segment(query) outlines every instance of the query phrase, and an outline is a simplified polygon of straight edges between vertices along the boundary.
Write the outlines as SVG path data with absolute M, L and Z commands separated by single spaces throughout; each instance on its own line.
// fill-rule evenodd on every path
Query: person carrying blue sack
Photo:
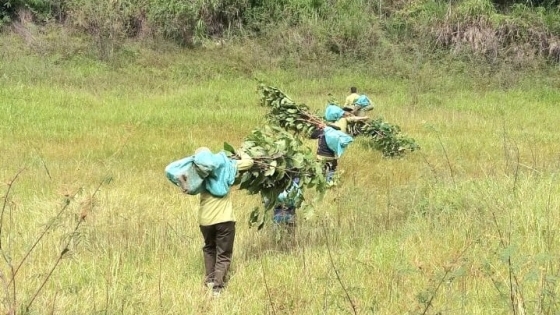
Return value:
M 311 133 L 310 138 L 318 140 L 317 155 L 317 159 L 323 163 L 323 169 L 326 181 L 329 186 L 334 185 L 334 177 L 338 164 L 338 160 L 342 155 L 349 144 L 353 142 L 353 138 L 340 130 L 335 129 L 336 126 L 331 127 L 323 123 L 317 125 L 315 130 Z
M 370 99 L 364 94 L 357 94 L 357 87 L 351 87 L 351 94 L 347 96 L 345 103 L 343 108 L 358 117 L 362 117 L 366 116 L 366 112 L 374 109 L 374 105 Z
M 299 185 L 300 179 L 296 176 L 292 181 L 292 183 L 290 187 L 279 195 L 277 201 L 278 201 L 274 208 L 273 217 L 273 222 L 276 224 L 285 224 L 288 226 L 295 227 L 296 223 L 296 208 L 301 204 L 302 193 Z
M 358 92 L 357 87 L 353 86 L 351 87 L 350 88 L 350 94 L 346 97 L 344 105 L 344 107 L 353 106 L 353 105 L 356 100 L 360 95 L 356 92 Z
M 205 271 L 205 285 L 211 288 L 214 296 L 219 296 L 225 286 L 225 280 L 231 263 L 236 230 L 235 224 L 236 220 L 229 192 L 239 171 L 249 170 L 253 164 L 251 157 L 241 151 L 239 160 L 230 159 L 223 151 L 214 155 L 206 146 L 196 149 L 193 155 L 169 164 L 165 169 L 166 176 L 171 182 L 180 187 L 183 192 L 190 195 L 199 195 L 198 223 L 204 240 L 203 252 Z
M 351 109 L 347 108 L 343 109 L 336 105 L 332 104 L 328 104 L 326 108 L 324 117 L 326 121 L 330 123 L 330 127 L 338 127 L 339 130 L 345 133 L 348 133 L 348 124 L 354 122 L 360 121 L 364 121 L 370 118 L 366 116 L 362 117 L 358 117 L 353 114 Z
M 272 220 L 275 227 L 283 227 L 291 235 L 295 235 L 296 221 L 296 210 L 301 204 L 303 195 L 300 186 L 300 178 L 295 176 L 292 180 L 291 185 L 284 191 L 277 196 L 276 202 L 273 208 L 273 213 Z M 270 200 L 264 197 L 263 202 L 266 208 L 269 204 Z

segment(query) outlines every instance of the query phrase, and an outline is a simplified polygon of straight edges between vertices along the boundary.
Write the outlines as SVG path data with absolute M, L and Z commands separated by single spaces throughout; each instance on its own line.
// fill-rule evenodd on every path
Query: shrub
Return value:
M 0 7 L 0 26 L 11 22 L 19 18 L 21 10 L 30 11 L 33 13 L 33 19 L 38 22 L 44 22 L 50 19 L 60 17 L 63 11 L 62 4 L 62 0 L 5 0 L 3 4 Z

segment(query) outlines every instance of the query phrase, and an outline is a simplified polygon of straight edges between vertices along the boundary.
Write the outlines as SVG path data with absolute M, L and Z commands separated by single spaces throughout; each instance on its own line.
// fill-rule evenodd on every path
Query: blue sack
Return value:
M 194 195 L 199 194 L 203 183 L 204 177 L 200 176 L 197 171 L 194 164 L 194 156 L 190 156 L 185 158 L 175 161 L 171 163 L 165 168 L 165 172 L 166 176 L 171 182 L 180 187 L 182 187 L 178 179 L 180 176 L 185 175 L 186 179 L 186 186 L 187 190 L 186 193 L 190 195 Z
M 216 154 L 213 154 L 209 152 L 203 152 L 196 155 L 194 162 L 200 174 L 208 176 L 205 179 L 205 187 L 213 196 L 220 197 L 226 196 L 234 182 L 237 171 L 237 162 L 229 159 L 223 151 Z
M 365 95 L 360 95 L 356 100 L 354 103 L 354 104 L 359 106 L 361 107 L 365 107 L 371 105 L 371 100 Z
M 294 207 L 300 203 L 302 197 L 302 192 L 299 185 L 300 181 L 299 177 L 295 177 L 292 181 L 292 183 L 289 188 L 278 195 L 277 200 L 279 203 L 289 207 Z
M 171 163 L 165 169 L 166 177 L 177 186 L 181 187 L 178 178 L 184 174 L 186 178 L 187 194 L 192 195 L 199 194 L 203 188 L 215 197 L 224 197 L 229 191 L 230 187 L 234 182 L 237 171 L 237 162 L 229 159 L 224 152 L 214 154 L 208 151 L 204 151 Z
M 328 104 L 325 111 L 325 119 L 329 122 L 335 122 L 339 120 L 343 115 L 344 114 L 344 110 L 338 106 L 332 104 Z
M 324 134 L 327 145 L 333 152 L 335 152 L 336 156 L 339 157 L 344 153 L 344 151 L 349 144 L 353 142 L 353 138 L 347 134 L 343 132 L 327 126 L 324 129 Z

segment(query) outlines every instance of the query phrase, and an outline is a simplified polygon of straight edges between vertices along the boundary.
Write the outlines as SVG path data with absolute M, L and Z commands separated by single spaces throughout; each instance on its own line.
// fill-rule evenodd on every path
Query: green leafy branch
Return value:
M 267 120 L 271 123 L 281 127 L 296 134 L 303 134 L 307 136 L 315 129 L 318 124 L 325 123 L 324 120 L 316 115 L 309 112 L 309 107 L 304 104 L 297 104 L 280 90 L 274 87 L 261 84 L 259 84 L 259 90 L 261 94 L 261 106 L 269 107 L 271 110 L 266 116 Z
M 325 123 L 323 119 L 311 113 L 305 104 L 298 104 L 277 88 L 260 83 L 259 90 L 261 94 L 261 106 L 269 107 L 271 110 L 266 117 L 268 121 L 296 134 L 303 134 L 308 135 L 315 129 L 317 124 L 321 123 Z M 373 120 L 352 122 L 348 124 L 348 133 L 353 136 L 363 136 L 368 137 L 370 147 L 381 152 L 386 157 L 401 157 L 407 152 L 411 152 L 420 149 L 419 145 L 412 139 L 402 134 L 399 126 L 386 122 L 381 118 Z
M 232 146 L 226 143 L 224 145 L 224 150 L 233 156 L 239 158 L 242 151 L 253 159 L 254 163 L 250 169 L 241 172 L 234 184 L 238 184 L 240 189 L 245 190 L 250 194 L 260 194 L 262 198 L 269 201 L 264 209 L 257 208 L 251 213 L 249 221 L 251 225 L 258 224 L 259 229 L 264 226 L 267 211 L 276 204 L 279 194 L 289 189 L 296 177 L 300 179 L 300 188 L 302 192 L 307 188 L 313 188 L 322 195 L 327 187 L 321 164 L 317 159 L 313 151 L 302 142 L 302 140 L 278 126 L 267 125 L 255 129 L 246 137 L 239 150 L 234 150 Z
M 358 121 L 349 123 L 348 128 L 348 133 L 353 136 L 365 136 L 372 140 L 367 143 L 372 148 L 382 152 L 383 156 L 388 157 L 401 157 L 407 152 L 412 152 L 420 149 L 420 147 L 413 138 L 407 137 L 400 133 L 400 128 L 398 125 L 394 125 L 384 122 L 382 118 L 378 118 L 378 119 L 366 121 Z

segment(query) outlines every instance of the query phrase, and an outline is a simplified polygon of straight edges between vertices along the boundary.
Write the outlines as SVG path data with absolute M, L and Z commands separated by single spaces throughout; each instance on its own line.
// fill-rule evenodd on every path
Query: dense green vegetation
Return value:
M 224 0 L 198 1 L 120 0 L 95 2 L 83 0 L 9 0 L 0 7 L 0 25 L 6 25 L 32 22 L 37 24 L 56 23 L 90 36 L 94 41 L 95 55 L 108 60 L 117 51 L 123 48 L 123 42 L 128 39 L 164 39 L 190 47 L 200 47 L 206 44 L 223 45 L 232 41 L 255 41 L 273 56 L 288 58 L 288 62 L 340 58 L 348 61 L 363 60 L 384 60 L 387 55 L 405 53 L 432 55 L 439 50 L 464 58 L 475 58 L 491 64 L 507 61 L 518 66 L 535 65 L 535 58 L 556 62 L 560 61 L 560 26 L 559 1 L 547 0 L 538 1 L 472 0 L 451 1 L 433 0 L 399 1 L 395 0 L 366 1 L 358 0 L 331 1 L 323 0 Z

